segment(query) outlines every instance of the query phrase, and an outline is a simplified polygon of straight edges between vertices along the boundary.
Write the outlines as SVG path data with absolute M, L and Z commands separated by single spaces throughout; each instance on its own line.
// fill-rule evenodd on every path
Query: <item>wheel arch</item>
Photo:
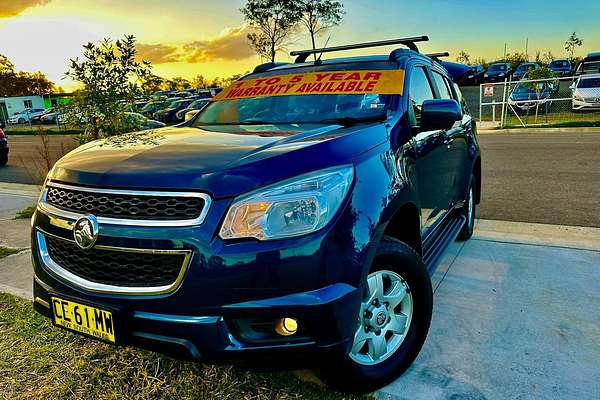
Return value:
M 411 202 L 407 202 L 402 204 L 394 211 L 384 228 L 383 235 L 397 239 L 413 248 L 417 254 L 422 255 L 421 230 L 421 223 L 419 210 L 416 204 Z

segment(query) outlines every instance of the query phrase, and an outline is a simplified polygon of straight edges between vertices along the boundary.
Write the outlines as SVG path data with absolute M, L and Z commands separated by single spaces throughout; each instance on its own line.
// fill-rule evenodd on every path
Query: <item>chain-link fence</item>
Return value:
M 510 126 L 575 125 L 579 123 L 600 123 L 600 76 L 596 77 L 584 75 L 580 77 L 571 77 L 530 80 L 511 81 L 481 84 L 479 88 L 479 121 L 491 122 L 503 127 Z

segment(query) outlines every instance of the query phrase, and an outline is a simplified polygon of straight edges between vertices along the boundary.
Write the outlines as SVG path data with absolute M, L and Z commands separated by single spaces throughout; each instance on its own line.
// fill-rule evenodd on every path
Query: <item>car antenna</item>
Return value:
M 321 58 L 323 54 L 323 52 L 321 52 L 315 61 L 315 65 L 317 65 L 321 64 Z M 331 38 L 331 34 L 330 34 L 327 39 L 324 47 L 326 48 Z

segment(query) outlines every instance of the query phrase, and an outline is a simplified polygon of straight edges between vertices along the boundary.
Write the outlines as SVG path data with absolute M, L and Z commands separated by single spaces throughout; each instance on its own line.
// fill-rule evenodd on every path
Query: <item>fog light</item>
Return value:
M 296 333 L 298 329 L 298 325 L 297 320 L 293 318 L 285 317 L 277 320 L 275 326 L 275 330 L 279 335 L 284 336 L 290 336 Z

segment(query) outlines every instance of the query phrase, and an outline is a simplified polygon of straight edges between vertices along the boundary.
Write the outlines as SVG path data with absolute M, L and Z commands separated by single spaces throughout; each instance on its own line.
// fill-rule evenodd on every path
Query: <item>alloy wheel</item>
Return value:
M 358 319 L 358 326 L 354 336 L 352 348 L 349 355 L 352 360 L 359 364 L 366 365 L 374 365 L 382 362 L 395 353 L 403 342 L 409 329 L 413 313 L 413 298 L 407 283 L 400 275 L 395 272 L 387 270 L 379 270 L 368 275 L 364 298 L 361 304 Z

